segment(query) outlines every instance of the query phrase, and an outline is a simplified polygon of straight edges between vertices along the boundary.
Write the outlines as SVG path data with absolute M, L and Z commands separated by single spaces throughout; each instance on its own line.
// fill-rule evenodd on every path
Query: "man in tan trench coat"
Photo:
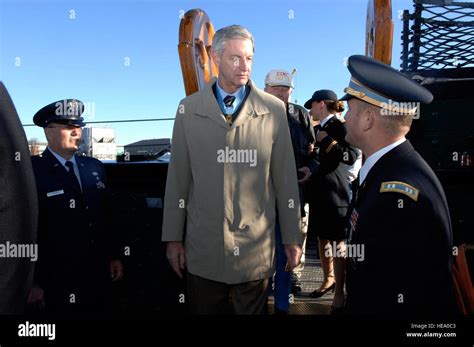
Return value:
M 265 312 L 269 279 L 274 274 L 275 222 L 279 218 L 283 241 L 288 259 L 288 271 L 300 263 L 303 236 L 299 227 L 300 205 L 293 151 L 283 102 L 255 87 L 250 78 L 254 48 L 252 35 L 244 27 L 233 25 L 215 32 L 211 54 L 219 72 L 219 78 L 213 81 L 204 89 L 182 100 L 179 105 L 173 130 L 172 149 L 166 188 L 162 240 L 167 242 L 167 256 L 174 271 L 181 277 L 186 265 L 187 271 L 187 299 L 192 313 L 203 314 L 221 313 L 231 297 L 234 312 L 238 314 L 261 314 Z

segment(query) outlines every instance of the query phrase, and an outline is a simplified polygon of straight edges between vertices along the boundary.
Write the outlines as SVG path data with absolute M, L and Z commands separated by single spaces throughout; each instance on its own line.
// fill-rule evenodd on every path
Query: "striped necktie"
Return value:
M 232 107 L 234 101 L 236 97 L 235 96 L 227 95 L 223 100 L 224 103 L 226 107 Z

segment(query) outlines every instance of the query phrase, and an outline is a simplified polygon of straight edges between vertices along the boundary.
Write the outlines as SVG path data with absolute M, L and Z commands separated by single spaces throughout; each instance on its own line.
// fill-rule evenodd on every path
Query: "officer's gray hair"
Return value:
M 235 39 L 246 39 L 251 41 L 253 49 L 253 51 L 255 50 L 254 41 L 252 34 L 245 28 L 239 25 L 232 25 L 220 29 L 215 33 L 213 39 L 212 44 L 212 48 L 217 54 L 221 55 L 225 44 L 228 40 Z

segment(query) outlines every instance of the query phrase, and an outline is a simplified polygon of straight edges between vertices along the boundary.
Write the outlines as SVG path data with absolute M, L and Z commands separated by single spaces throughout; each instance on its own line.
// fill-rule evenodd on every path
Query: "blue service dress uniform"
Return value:
M 353 252 L 347 263 L 347 295 L 346 309 L 349 314 L 365 314 L 391 318 L 397 317 L 436 316 L 447 318 L 456 314 L 456 307 L 452 283 L 452 262 L 453 258 L 451 222 L 446 198 L 440 183 L 432 170 L 407 140 L 382 156 L 371 169 L 356 194 L 350 218 L 351 239 L 349 247 L 364 246 L 363 252 Z
M 82 191 L 71 178 L 65 168 L 47 148 L 42 155 L 31 157 L 36 180 L 39 203 L 39 220 L 38 233 L 39 257 L 35 272 L 35 283 L 45 291 L 46 310 L 55 312 L 100 311 L 103 307 L 104 293 L 109 277 L 108 261 L 116 258 L 116 246 L 108 235 L 110 231 L 106 219 L 109 214 L 106 207 L 109 206 L 106 178 L 102 163 L 94 158 L 75 156 L 81 177 Z

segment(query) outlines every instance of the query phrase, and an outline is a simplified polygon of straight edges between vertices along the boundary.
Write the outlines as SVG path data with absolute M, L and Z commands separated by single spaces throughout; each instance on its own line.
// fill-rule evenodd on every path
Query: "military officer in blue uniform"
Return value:
M 36 125 L 44 128 L 48 144 L 47 148 L 41 155 L 31 157 L 35 176 L 39 203 L 38 247 L 39 257 L 35 270 L 34 285 L 28 302 L 43 305 L 48 312 L 94 312 L 103 310 L 105 291 L 108 281 L 122 278 L 122 265 L 119 257 L 118 240 L 111 237 L 112 230 L 106 219 L 107 214 L 107 183 L 102 163 L 94 158 L 75 155 L 79 147 L 82 133 L 84 104 L 78 100 L 67 99 L 58 101 L 44 107 L 35 114 L 33 120 Z
M 346 115 L 347 141 L 362 150 L 365 160 L 359 175 L 359 185 L 350 214 L 350 229 L 351 237 L 348 251 L 349 257 L 347 264 L 347 292 L 346 311 L 351 314 L 362 314 L 388 318 L 401 317 L 405 318 L 438 316 L 447 318 L 456 314 L 456 306 L 452 283 L 453 243 L 450 217 L 446 198 L 440 183 L 432 170 L 405 137 L 409 130 L 420 103 L 430 103 L 434 97 L 430 92 L 388 65 L 364 56 L 356 55 L 348 59 L 348 68 L 352 76 L 349 85 L 345 90 L 347 94 L 341 99 L 348 101 L 349 109 Z

